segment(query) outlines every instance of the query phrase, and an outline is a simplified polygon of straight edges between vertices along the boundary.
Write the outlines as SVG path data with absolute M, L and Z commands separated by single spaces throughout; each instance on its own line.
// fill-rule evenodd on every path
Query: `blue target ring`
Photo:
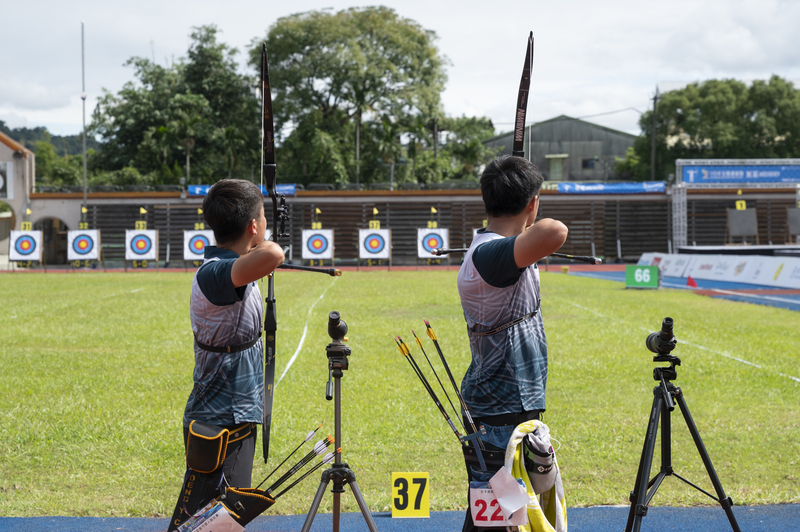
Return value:
M 16 240 L 14 247 L 15 247 L 15 251 L 21 255 L 30 255 L 35 251 L 36 247 L 36 241 L 31 237 L 27 235 L 23 235 Z
M 144 235 L 138 235 L 131 239 L 130 248 L 135 254 L 142 255 L 149 253 L 152 247 L 152 241 L 148 236 Z
M 322 254 L 327 250 L 328 246 L 328 242 L 327 238 L 322 235 L 314 235 L 308 239 L 307 244 L 307 248 L 311 253 L 318 254 Z
M 84 255 L 88 254 L 93 250 L 94 244 L 93 239 L 87 235 L 80 235 L 73 240 L 72 248 L 74 252 L 80 255 Z
M 202 235 L 195 235 L 190 239 L 189 244 L 189 248 L 192 253 L 203 257 L 205 248 L 206 247 L 211 245 L 209 240 L 206 236 Z
M 422 238 L 422 244 L 424 249 L 429 252 L 433 252 L 435 249 L 444 247 L 444 243 L 442 237 L 435 233 L 429 233 Z
M 377 234 L 370 234 L 365 238 L 364 242 L 364 246 L 367 251 L 374 254 L 381 253 L 384 249 L 386 244 L 384 239 L 381 235 Z

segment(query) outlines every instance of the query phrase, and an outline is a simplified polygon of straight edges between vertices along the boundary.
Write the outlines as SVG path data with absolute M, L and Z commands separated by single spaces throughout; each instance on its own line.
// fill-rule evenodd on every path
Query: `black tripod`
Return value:
M 340 497 L 344 490 L 345 484 L 350 485 L 359 507 L 370 531 L 377 532 L 377 528 L 356 482 L 355 475 L 346 463 L 341 463 L 341 451 L 335 455 L 334 465 L 322 474 L 321 482 L 302 528 L 301 532 L 309 532 L 327 485 L 333 481 L 333 532 L 339 532 L 340 518 Z M 338 312 L 334 311 L 329 314 L 328 333 L 333 341 L 325 348 L 328 359 L 329 378 L 326 389 L 326 399 L 330 400 L 335 396 L 335 445 L 341 447 L 341 379 L 344 370 L 348 369 L 348 358 L 351 349 L 343 343 L 347 330 L 347 325 L 340 317 Z M 335 394 L 331 394 L 331 389 L 334 384 Z
M 648 335 L 646 342 L 648 349 L 655 353 L 654 362 L 670 362 L 670 367 L 658 367 L 653 370 L 654 379 L 661 383 L 653 389 L 654 398 L 634 489 L 630 495 L 631 504 L 625 532 L 639 532 L 642 518 L 647 514 L 648 505 L 666 476 L 674 476 L 717 501 L 725 511 L 734 532 L 741 532 L 732 510 L 733 502 L 725 493 L 680 389 L 671 382 L 677 378 L 677 367 L 681 362 L 679 358 L 669 354 L 675 346 L 677 341 L 673 335 L 673 320 L 668 317 L 663 320 L 661 332 Z M 671 463 L 671 423 L 670 414 L 674 409 L 674 398 L 677 402 L 716 492 L 716 497 L 674 472 Z M 661 418 L 661 470 L 653 479 L 648 481 L 653 460 L 659 417 Z

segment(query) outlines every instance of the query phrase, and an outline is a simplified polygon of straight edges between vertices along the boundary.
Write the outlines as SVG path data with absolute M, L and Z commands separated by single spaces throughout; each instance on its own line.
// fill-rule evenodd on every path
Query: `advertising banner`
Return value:
M 800 183 L 800 165 L 693 165 L 682 167 L 681 177 L 684 183 L 739 183 L 743 184 L 764 183 Z

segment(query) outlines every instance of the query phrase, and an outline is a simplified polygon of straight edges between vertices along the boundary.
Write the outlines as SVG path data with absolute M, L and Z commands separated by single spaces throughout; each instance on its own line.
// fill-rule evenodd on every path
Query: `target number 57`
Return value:
M 430 517 L 429 506 L 429 473 L 411 472 L 392 472 L 392 518 L 398 518 L 409 517 L 426 518 Z

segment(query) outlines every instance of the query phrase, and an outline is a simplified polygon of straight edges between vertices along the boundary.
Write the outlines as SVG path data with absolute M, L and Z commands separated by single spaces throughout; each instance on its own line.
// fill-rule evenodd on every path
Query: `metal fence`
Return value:
M 382 196 L 342 192 L 315 195 L 301 194 L 286 199 L 290 216 L 286 229 L 292 236 L 278 240 L 283 246 L 291 246 L 294 261 L 300 261 L 303 228 L 311 228 L 314 221 L 321 223 L 321 228 L 334 230 L 335 260 L 337 264 L 355 263 L 358 258 L 358 229 L 369 227 L 370 220 L 379 220 L 382 228 L 392 229 L 392 261 L 398 265 L 417 265 L 417 228 L 427 227 L 429 222 L 436 222 L 438 227 L 450 229 L 450 247 L 466 247 L 471 243 L 473 230 L 482 227 L 486 217 L 478 191 L 447 192 L 414 196 L 392 192 Z M 635 261 L 644 252 L 671 252 L 673 214 L 670 194 L 622 195 L 578 195 L 544 194 L 541 199 L 539 216 L 559 219 L 569 227 L 569 235 L 562 251 L 569 254 L 602 256 L 607 261 Z M 183 261 L 183 231 L 193 229 L 202 219 L 197 213 L 201 200 L 149 203 L 144 199 L 136 204 L 89 204 L 88 220 L 91 227 L 100 229 L 106 261 L 124 261 L 125 229 L 133 229 L 136 221 L 145 220 L 148 228 L 159 230 L 159 260 Z M 727 220 L 726 210 L 742 199 L 757 210 L 760 242 L 782 244 L 788 240 L 786 208 L 794 206 L 794 194 L 783 191 L 767 194 L 704 193 L 687 197 L 687 239 L 689 244 L 706 245 L 723 245 Z M 268 221 L 271 213 L 271 202 L 267 199 L 265 206 Z M 141 205 L 146 208 L 147 214 L 139 214 Z M 458 262 L 461 258 L 454 256 L 451 260 Z

